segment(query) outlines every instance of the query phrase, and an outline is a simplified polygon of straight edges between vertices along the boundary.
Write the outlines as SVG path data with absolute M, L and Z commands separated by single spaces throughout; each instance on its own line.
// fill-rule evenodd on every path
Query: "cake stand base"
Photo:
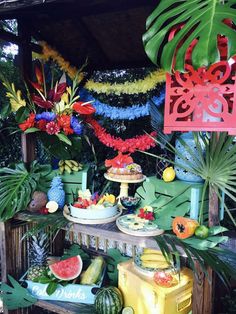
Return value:
M 144 177 L 142 179 L 132 180 L 125 180 L 109 177 L 109 175 L 105 174 L 104 175 L 104 176 L 107 180 L 120 183 L 120 192 L 118 197 L 116 198 L 119 198 L 118 205 L 119 203 L 120 207 L 125 208 L 121 205 L 120 200 L 120 198 L 123 197 L 127 197 L 128 195 L 129 184 L 134 183 L 140 183 L 146 180 L 146 176 L 142 176 Z

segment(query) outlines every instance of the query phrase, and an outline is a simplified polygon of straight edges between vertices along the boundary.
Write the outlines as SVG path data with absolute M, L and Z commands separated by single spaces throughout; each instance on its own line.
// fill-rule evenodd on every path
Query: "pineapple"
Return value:
M 63 208 L 65 204 L 65 192 L 63 189 L 63 183 L 60 176 L 55 176 L 57 177 L 54 177 L 51 183 L 51 188 L 49 189 L 47 194 L 49 202 L 50 201 L 54 201 L 58 204 L 59 208 Z
M 30 265 L 30 266 L 27 273 L 27 279 L 32 281 L 37 278 L 45 274 L 45 273 L 47 269 L 47 259 L 49 251 L 49 244 L 48 237 L 44 232 L 40 232 L 37 236 L 32 236 L 30 243 L 29 259 Z

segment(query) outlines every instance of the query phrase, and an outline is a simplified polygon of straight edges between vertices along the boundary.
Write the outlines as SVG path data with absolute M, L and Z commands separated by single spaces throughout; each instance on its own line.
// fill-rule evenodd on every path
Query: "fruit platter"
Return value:
M 70 205 L 69 209 L 64 209 L 64 216 L 70 220 L 79 223 L 97 224 L 101 223 L 105 223 L 113 221 L 121 214 L 121 210 L 118 209 L 116 197 L 112 194 L 106 194 L 98 196 L 98 193 L 91 194 L 89 190 L 84 191 L 80 190 L 78 192 L 78 199 L 74 203 Z
M 154 221 L 154 217 L 153 210 L 151 206 L 146 206 L 143 208 L 139 209 L 139 210 L 136 214 L 132 214 L 124 215 L 120 217 L 116 220 L 117 227 L 123 232 L 131 235 L 140 236 L 152 236 L 159 235 L 165 232 L 164 231 L 164 230 L 159 229 L 157 224 Z

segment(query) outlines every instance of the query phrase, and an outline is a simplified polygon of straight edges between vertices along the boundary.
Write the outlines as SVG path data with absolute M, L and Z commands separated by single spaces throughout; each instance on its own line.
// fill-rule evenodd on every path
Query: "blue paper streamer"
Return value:
M 136 104 L 126 108 L 117 107 L 108 105 L 108 104 L 103 103 L 93 97 L 87 90 L 83 89 L 80 92 L 80 97 L 82 101 L 93 101 L 92 105 L 94 106 L 96 110 L 95 114 L 104 116 L 113 120 L 133 120 L 142 117 L 150 115 L 150 107 L 151 103 L 153 103 L 158 107 L 162 104 L 165 98 L 165 90 L 162 90 L 159 96 L 155 96 L 150 99 L 146 104 Z

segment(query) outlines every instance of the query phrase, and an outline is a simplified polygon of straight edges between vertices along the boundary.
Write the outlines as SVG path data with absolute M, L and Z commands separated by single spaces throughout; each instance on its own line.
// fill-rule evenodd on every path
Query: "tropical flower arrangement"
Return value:
M 32 88 L 32 93 L 26 85 L 26 94 L 23 98 L 21 90 L 16 90 L 14 83 L 10 83 L 3 79 L 3 84 L 7 90 L 6 96 L 9 100 L 11 111 L 15 113 L 15 117 L 19 127 L 24 133 L 43 132 L 49 135 L 56 135 L 58 139 L 65 142 L 69 145 L 72 145 L 68 137 L 69 136 L 74 134 L 78 136 L 82 134 L 83 128 L 81 116 L 94 113 L 95 109 L 90 105 L 91 101 L 85 103 L 78 101 L 80 95 L 77 95 L 78 89 L 77 79 L 78 75 L 75 76 L 71 86 L 68 86 L 65 75 L 63 75 L 59 81 L 54 84 L 52 79 L 51 82 L 46 82 L 43 64 L 40 63 L 40 66 L 36 65 L 35 68 L 35 81 L 30 81 L 30 85 Z

